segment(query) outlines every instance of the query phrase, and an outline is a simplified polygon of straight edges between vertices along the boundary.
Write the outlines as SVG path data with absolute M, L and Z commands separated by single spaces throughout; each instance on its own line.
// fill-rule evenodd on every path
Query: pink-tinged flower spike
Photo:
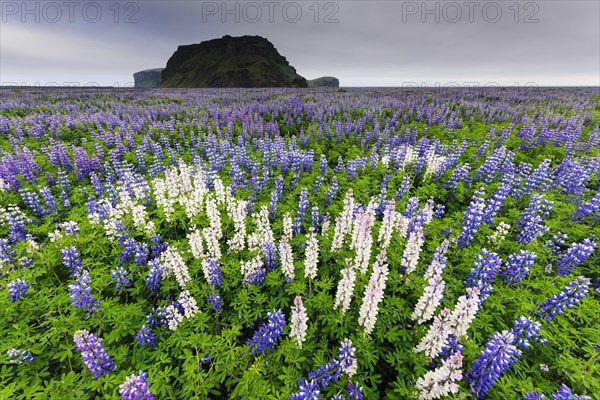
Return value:
M 352 189 L 349 189 L 343 201 L 344 207 L 342 211 L 337 217 L 335 227 L 331 250 L 333 252 L 339 251 L 343 245 L 345 237 L 351 232 L 354 213 L 354 209 L 355 203 Z
M 439 315 L 435 316 L 432 324 L 426 335 L 415 348 L 415 352 L 421 352 L 431 359 L 435 358 L 442 350 L 449 334 L 449 324 L 448 322 L 451 315 L 451 311 L 448 307 L 441 310 Z
M 308 319 L 306 314 L 306 310 L 303 304 L 302 300 L 300 296 L 296 296 L 294 300 L 294 304 L 291 308 L 291 325 L 290 336 L 295 340 L 297 344 L 299 349 L 302 349 L 302 344 L 306 338 L 307 323 Z
M 340 309 L 342 315 L 349 309 L 350 304 L 354 289 L 354 284 L 356 276 L 354 270 L 350 265 L 352 261 L 349 257 L 346 260 L 347 267 L 341 270 L 342 278 L 338 284 L 335 302 L 334 305 L 334 309 Z
M 362 274 L 366 273 L 370 261 L 373 241 L 372 230 L 375 219 L 374 200 L 372 199 L 366 210 L 361 210 L 355 218 L 351 245 L 351 249 L 355 251 L 356 255 L 354 263 L 354 268 L 356 269 Z
M 408 240 L 402 256 L 400 267 L 400 272 L 407 276 L 411 274 L 415 270 L 418 263 L 422 246 L 424 242 L 423 232 L 423 228 L 421 226 L 417 226 L 414 231 L 410 232 Z
M 378 255 L 376 261 L 373 266 L 373 271 L 364 292 L 363 302 L 361 305 L 359 313 L 359 324 L 364 327 L 366 335 L 370 335 L 374 328 L 378 313 L 378 305 L 383 300 L 387 277 L 389 272 L 388 266 L 386 263 L 386 253 L 383 249 Z
M 123 400 L 154 400 L 154 397 L 152 393 L 149 389 L 149 386 L 147 381 L 148 375 L 144 371 L 140 371 L 140 375 L 131 375 L 126 378 L 126 381 L 122 384 L 120 386 L 119 394 L 122 396 Z
M 456 352 L 442 363 L 442 365 L 436 369 L 428 372 L 422 377 L 418 378 L 416 385 L 418 392 L 419 400 L 429 400 L 436 399 L 447 396 L 452 393 L 457 393 L 459 389 L 458 381 L 462 380 L 462 363 L 463 357 L 460 352 Z
M 387 249 L 390 243 L 391 239 L 395 226 L 396 218 L 395 205 L 395 201 L 391 200 L 387 205 L 383 213 L 383 217 L 381 225 L 378 236 L 378 241 L 382 250 Z
M 104 349 L 102 343 L 102 339 L 97 338 L 94 334 L 86 330 L 80 330 L 74 333 L 75 349 L 81 352 L 81 358 L 86 368 L 91 372 L 95 380 L 100 376 L 108 374 L 115 369 L 115 365 Z
M 311 279 L 316 279 L 317 275 L 319 249 L 317 237 L 314 227 L 310 226 L 309 231 L 308 238 L 306 243 L 306 247 L 304 267 L 304 277 Z
M 475 317 L 479 307 L 480 298 L 479 289 L 475 287 L 466 289 L 467 294 L 460 297 L 459 298 L 453 312 L 449 319 L 449 333 L 454 335 L 459 339 L 467 335 L 467 331 Z
M 445 255 L 450 241 L 445 240 L 439 248 L 435 252 L 424 277 L 428 278 L 428 285 L 416 305 L 411 318 L 419 324 L 421 324 L 432 318 L 435 311 L 442 300 L 445 287 L 445 282 L 443 281 L 442 274 L 447 261 Z
M 278 249 L 280 257 L 281 263 L 281 267 L 287 282 L 292 282 L 295 278 L 294 264 L 293 257 L 292 248 L 290 244 L 287 236 L 283 236 L 280 240 Z

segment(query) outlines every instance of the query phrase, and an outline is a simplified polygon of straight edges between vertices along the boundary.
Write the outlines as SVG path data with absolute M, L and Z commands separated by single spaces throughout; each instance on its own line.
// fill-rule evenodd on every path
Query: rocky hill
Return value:
M 339 81 L 337 78 L 329 76 L 325 76 L 327 77 L 322 77 L 307 81 L 308 85 L 308 87 L 312 88 L 317 87 L 335 87 L 335 88 L 339 87 Z
M 150 69 L 137 72 L 133 74 L 135 84 L 134 85 L 135 88 L 158 88 L 161 83 L 161 74 L 164 68 L 156 68 L 154 69 Z
M 198 44 L 179 46 L 177 50 L 168 61 L 166 68 L 162 71 L 161 88 L 231 87 L 249 88 L 256 87 L 307 87 L 307 83 L 267 39 L 257 36 L 250 36 L 232 37 L 227 35 L 220 39 L 209 40 Z

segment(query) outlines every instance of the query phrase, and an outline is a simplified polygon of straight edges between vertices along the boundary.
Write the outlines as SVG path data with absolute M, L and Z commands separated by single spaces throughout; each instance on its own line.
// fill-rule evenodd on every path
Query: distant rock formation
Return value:
M 156 68 L 154 69 L 149 69 L 137 72 L 133 74 L 135 83 L 134 86 L 136 88 L 158 88 L 161 83 L 161 74 L 164 68 Z
M 220 39 L 209 40 L 198 44 L 179 46 L 177 50 L 168 61 L 166 67 L 162 72 L 160 88 L 238 87 L 243 88 L 266 87 L 307 87 L 306 79 L 299 75 L 283 56 L 281 56 L 271 42 L 261 36 L 250 36 L 232 37 L 227 35 Z
M 329 76 L 324 76 L 326 77 L 322 77 L 307 81 L 308 85 L 309 88 L 322 87 L 333 87 L 338 88 L 339 86 L 339 81 L 337 78 Z

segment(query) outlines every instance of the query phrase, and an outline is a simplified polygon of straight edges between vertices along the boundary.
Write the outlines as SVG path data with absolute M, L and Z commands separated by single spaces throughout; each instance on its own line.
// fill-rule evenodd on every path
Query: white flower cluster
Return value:
M 283 222 L 282 220 L 283 226 L 283 236 L 285 236 L 288 238 L 292 238 L 293 236 L 293 222 L 292 218 L 288 212 L 286 212 L 283 217 Z
M 275 241 L 272 229 L 270 225 L 268 208 L 266 206 L 262 206 L 257 214 L 255 214 L 256 220 L 255 218 L 256 227 L 255 231 L 248 235 L 248 247 L 251 252 L 262 252 L 264 243 L 274 243 Z
M 504 240 L 510 229 L 510 225 L 504 222 L 500 222 L 497 227 L 495 231 L 488 237 L 488 239 L 497 249 L 500 245 Z
M 221 256 L 221 251 L 219 241 L 218 232 L 211 227 L 207 227 L 202 230 L 202 235 L 206 243 L 206 246 L 208 257 L 216 260 L 220 260 Z
M 168 168 L 165 172 L 164 178 L 159 177 L 152 179 L 152 186 L 156 202 L 164 213 L 167 222 L 170 222 L 174 209 L 175 204 L 179 204 L 185 208 L 186 215 L 190 220 L 201 212 L 204 198 L 208 191 L 205 178 L 205 173 L 200 165 L 189 166 L 180 160 L 177 167 Z
M 371 334 L 374 328 L 378 313 L 378 305 L 383 300 L 387 277 L 389 272 L 388 266 L 386 262 L 386 251 L 382 250 L 378 255 L 376 261 L 373 266 L 373 270 L 368 283 L 365 289 L 363 300 L 359 312 L 359 325 L 363 326 L 367 335 Z
M 283 236 L 280 240 L 279 245 L 279 252 L 281 263 L 281 267 L 283 272 L 285 276 L 290 281 L 294 280 L 295 276 L 293 256 L 292 249 L 287 236 Z
M 410 232 L 409 236 L 408 241 L 404 250 L 401 261 L 400 265 L 404 268 L 405 272 L 404 271 L 405 276 L 410 275 L 415 270 L 418 263 L 422 246 L 424 242 L 423 229 L 419 226 L 415 228 L 415 230 Z
M 306 243 L 306 246 L 304 268 L 304 276 L 310 279 L 314 279 L 317 277 L 319 249 L 317 237 L 314 227 L 310 226 L 308 236 Z
M 437 173 L 444 162 L 446 161 L 447 157 L 445 156 L 437 155 L 433 149 L 428 151 L 427 156 L 427 164 L 424 177 L 425 179 L 428 177 Z
M 383 250 L 388 248 L 390 243 L 394 228 L 396 219 L 395 205 L 395 201 L 391 200 L 388 204 L 383 213 L 383 217 L 377 240 L 380 244 L 380 248 Z
M 195 229 L 195 230 L 187 234 L 188 243 L 191 249 L 192 254 L 195 259 L 203 259 L 206 257 L 205 255 L 202 236 L 198 230 L 199 229 Z
M 161 254 L 160 259 L 161 263 L 164 267 L 163 276 L 162 274 L 163 279 L 167 279 L 173 274 L 175 274 L 175 277 L 180 287 L 184 288 L 191 279 L 189 274 L 188 269 L 183 260 L 181 256 L 176 249 L 171 246 L 167 246 L 169 247 Z
M 234 198 L 230 197 L 227 206 L 227 211 L 234 224 L 234 230 L 235 232 L 233 237 L 227 241 L 229 251 L 236 252 L 244 251 L 246 235 L 246 214 L 247 202 L 242 200 L 237 200 Z
M 354 225 L 352 237 L 351 247 L 356 253 L 354 263 L 354 267 L 362 274 L 366 274 L 371 256 L 373 240 L 372 230 L 375 218 L 374 202 L 373 198 L 365 211 L 361 210 L 354 220 Z
M 424 276 L 428 280 L 428 284 L 423 294 L 417 303 L 411 317 L 415 321 L 419 324 L 421 324 L 432 318 L 435 311 L 442 300 L 445 287 L 445 283 L 442 277 L 443 270 L 445 269 L 444 256 L 448 249 L 449 241 L 445 240 L 436 251 L 434 256 Z
M 331 250 L 333 252 L 337 252 L 342 248 L 345 238 L 350 232 L 352 227 L 355 203 L 352 190 L 350 187 L 343 201 L 344 207 L 342 211 L 336 219 L 334 234 Z
M 475 287 L 471 288 L 467 288 L 467 294 L 460 297 L 453 312 L 448 308 L 444 308 L 434 319 L 427 334 L 415 348 L 415 352 L 422 352 L 428 357 L 432 359 L 436 357 L 446 343 L 448 337 L 451 333 L 458 338 L 466 336 L 467 331 L 477 312 L 479 303 L 479 289 Z
M 296 296 L 294 300 L 294 304 L 291 308 L 292 317 L 291 318 L 291 325 L 290 336 L 295 340 L 297 344 L 299 349 L 302 349 L 302 344 L 306 338 L 307 322 L 308 320 L 305 307 L 300 296 Z
M 206 214 L 209 220 L 209 228 L 213 231 L 214 235 L 217 239 L 221 239 L 223 235 L 222 233 L 221 220 L 220 212 L 218 210 L 216 201 L 210 196 L 206 196 L 205 207 Z
M 168 328 L 173 331 L 175 331 L 183 320 L 184 319 L 184 315 L 179 313 L 179 311 L 176 306 L 172 305 L 170 305 L 166 307 L 166 313 L 165 317 L 168 321 Z
M 350 265 L 352 263 L 352 259 L 349 258 L 345 260 L 348 267 L 341 270 L 342 278 L 338 284 L 334 306 L 334 310 L 339 308 L 342 314 L 343 315 L 349 308 L 354 289 L 354 284 L 356 277 L 354 270 Z
M 189 319 L 193 317 L 197 313 L 199 312 L 199 308 L 197 306 L 196 300 L 190 294 L 189 290 L 185 290 L 180 293 L 177 301 L 181 305 L 184 310 L 184 316 Z
M 246 280 L 250 277 L 261 268 L 263 267 L 262 253 L 256 255 L 250 260 L 241 262 L 241 272 Z
M 408 234 L 408 228 L 410 221 L 411 220 L 400 213 L 399 212 L 396 216 L 396 228 L 401 238 L 406 238 Z
M 417 379 L 416 386 L 420 400 L 432 400 L 447 396 L 452 393 L 457 393 L 459 389 L 458 383 L 462 378 L 462 363 L 463 357 L 460 352 L 456 352 L 441 364 L 442 365 L 432 371 L 427 372 L 424 376 Z

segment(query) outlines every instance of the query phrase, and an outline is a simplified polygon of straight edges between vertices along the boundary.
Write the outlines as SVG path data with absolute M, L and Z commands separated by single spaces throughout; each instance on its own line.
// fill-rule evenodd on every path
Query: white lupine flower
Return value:
M 300 296 L 296 296 L 294 300 L 294 304 L 291 308 L 292 317 L 291 318 L 291 326 L 290 335 L 296 342 L 299 349 L 302 349 L 302 344 L 306 338 L 307 322 L 308 320 L 305 307 Z
M 410 233 L 406 246 L 403 253 L 400 265 L 404 268 L 404 272 L 405 276 L 410 275 L 415 270 L 418 263 L 422 246 L 424 242 L 422 227 L 415 227 L 415 230 Z
M 430 319 L 433 315 L 442 298 L 445 287 L 445 283 L 443 280 L 441 275 L 436 275 L 429 280 L 428 285 L 425 289 L 424 293 L 419 300 L 412 314 L 411 318 L 419 324 L 423 323 Z
M 6 192 L 12 189 L 12 187 L 8 184 L 1 178 L 0 179 L 0 191 L 2 192 Z
M 197 306 L 196 300 L 190 294 L 189 290 L 185 290 L 180 293 L 177 302 L 182 306 L 184 310 L 184 314 L 187 319 L 192 318 L 199 310 Z
M 289 238 L 293 237 L 293 222 L 292 218 L 288 212 L 286 212 L 283 217 L 283 236 L 285 236 Z
M 162 253 L 160 257 L 161 263 L 164 267 L 163 278 L 164 279 L 168 278 L 171 274 L 175 274 L 176 279 L 178 283 L 182 288 L 186 286 L 187 282 L 191 280 L 188 269 L 183 260 L 181 256 L 174 247 L 168 246 L 167 250 Z
M 446 342 L 449 332 L 449 325 L 448 321 L 451 315 L 451 310 L 448 308 L 443 308 L 439 315 L 435 316 L 433 322 L 425 336 L 415 348 L 415 352 L 421 352 L 431 359 L 435 358 L 439 354 Z
M 292 249 L 291 245 L 289 244 L 289 240 L 287 236 L 283 236 L 280 241 L 279 246 L 279 253 L 281 261 L 281 267 L 284 274 L 286 278 L 290 281 L 294 280 L 295 276 L 293 256 Z
M 504 222 L 500 222 L 497 227 L 495 231 L 488 237 L 488 239 L 496 248 L 500 246 L 500 245 L 504 240 L 510 229 L 510 225 Z
M 364 292 L 363 300 L 359 312 L 359 325 L 363 326 L 367 335 L 371 334 L 374 328 L 377 319 L 379 303 L 383 300 L 387 277 L 389 272 L 388 264 L 385 262 L 386 256 L 386 251 L 382 250 L 377 257 L 377 259 L 373 267 L 373 271 Z
M 346 194 L 343 201 L 344 207 L 342 211 L 336 219 L 334 234 L 331 250 L 333 252 L 339 251 L 343 245 L 345 237 L 350 233 L 352 226 L 355 202 L 353 196 L 353 192 L 351 187 Z
M 258 253 L 255 257 L 248 261 L 241 261 L 241 272 L 245 279 L 246 280 L 253 275 L 260 269 L 263 267 L 262 253 Z
M 340 350 L 340 355 L 343 354 L 344 360 L 340 363 L 340 367 L 342 371 L 350 377 L 354 376 L 356 374 L 358 366 L 356 356 L 355 358 L 356 351 L 351 340 L 345 337 L 341 343 Z
M 168 321 L 168 327 L 170 330 L 175 331 L 180 323 L 184 320 L 184 315 L 179 313 L 178 309 L 173 305 L 170 305 L 166 307 L 166 317 Z
M 394 211 L 395 205 L 395 201 L 391 200 L 388 204 L 383 214 L 383 218 L 379 232 L 377 241 L 380 243 L 380 247 L 383 251 L 383 249 L 387 249 L 390 243 L 394 228 L 396 217 L 396 212 Z
M 414 150 L 411 146 L 406 145 L 406 150 L 402 164 L 402 169 L 404 169 L 417 159 L 417 157 Z
M 429 198 L 424 206 L 421 211 L 421 213 L 423 216 L 424 220 L 423 225 L 428 225 L 431 221 L 433 218 L 434 211 L 435 205 L 433 198 Z
M 229 251 L 233 251 L 238 252 L 244 250 L 246 235 L 246 212 L 247 202 L 242 200 L 237 200 L 231 197 L 228 203 L 228 212 L 234 224 L 235 235 L 226 243 L 229 247 Z
M 334 309 L 340 309 L 343 315 L 349 308 L 353 293 L 354 289 L 354 284 L 356 276 L 353 268 L 350 266 L 341 270 L 342 278 L 338 284 L 334 306 Z M 351 263 L 351 259 L 346 259 L 346 263 L 349 264 Z
M 48 237 L 51 243 L 52 242 L 56 242 L 62 238 L 63 236 L 62 232 L 58 229 L 54 230 L 56 231 L 50 232 L 49 231 Z
M 211 197 L 207 197 L 205 202 L 206 212 L 210 225 L 215 237 L 217 240 L 222 238 L 222 232 L 220 212 L 218 211 L 216 201 Z
M 191 249 L 192 254 L 195 259 L 203 259 L 206 257 L 204 252 L 203 239 L 197 228 L 195 230 L 187 234 L 187 238 Z
M 406 238 L 408 234 L 408 228 L 410 221 L 410 219 L 399 213 L 397 214 L 396 215 L 396 228 L 401 238 Z
M 354 262 L 354 267 L 362 274 L 366 273 L 370 260 L 373 241 L 372 230 L 375 218 L 374 204 L 374 200 L 372 199 L 366 210 L 359 212 L 359 213 L 354 220 L 354 226 L 351 245 L 351 249 L 355 250 L 356 254 Z
M 390 159 L 389 155 L 383 155 L 381 158 L 382 165 L 386 168 L 388 168 L 390 163 Z
M 274 243 L 274 235 L 270 225 L 268 210 L 267 206 L 262 206 L 259 211 L 259 212 L 255 214 L 256 218 L 255 223 L 256 223 L 256 227 L 255 231 L 248 236 L 248 247 L 251 252 L 263 252 L 263 245 L 265 242 Z
M 427 165 L 425 173 L 425 178 L 435 174 L 438 172 L 442 164 L 446 161 L 447 157 L 443 156 L 437 155 L 434 150 L 430 150 L 427 156 Z
M 309 229 L 308 240 L 307 238 L 306 246 L 304 268 L 304 276 L 310 279 L 315 279 L 317 276 L 318 261 L 319 249 L 317 237 L 314 227 L 311 226 Z
M 424 376 L 417 379 L 416 386 L 420 400 L 432 400 L 447 396 L 452 393 L 457 393 L 459 389 L 458 383 L 462 378 L 462 363 L 463 357 L 461 353 L 456 352 L 446 360 L 435 370 L 427 372 Z
M 30 234 L 27 234 L 26 242 L 27 246 L 27 251 L 29 254 L 33 254 L 40 250 L 40 246 L 33 238 Z
M 454 335 L 458 338 L 466 336 L 468 329 L 478 310 L 479 304 L 479 298 L 480 292 L 477 287 L 466 288 L 467 294 L 459 297 L 455 309 L 449 319 L 449 333 Z
M 322 236 L 327 236 L 327 232 L 330 227 L 330 221 L 329 214 L 326 214 L 324 217 L 321 228 L 321 232 Z
M 442 274 L 445 267 L 446 259 L 444 255 L 448 249 L 449 241 L 445 240 L 442 244 L 436 251 L 428 268 L 425 274 L 425 279 L 428 279 L 428 285 L 416 305 L 411 318 L 419 324 L 431 319 L 442 299 L 445 288 L 445 283 L 442 278 Z
M 211 227 L 207 227 L 202 230 L 202 234 L 205 240 L 206 244 L 206 248 L 209 258 L 212 258 L 218 261 L 221 257 L 221 251 L 219 243 L 216 232 Z
M 218 176 L 214 178 L 213 183 L 215 191 L 215 197 L 218 204 L 221 205 L 225 204 L 226 200 L 230 197 L 229 188 L 229 187 L 226 188 L 223 183 L 221 179 Z

